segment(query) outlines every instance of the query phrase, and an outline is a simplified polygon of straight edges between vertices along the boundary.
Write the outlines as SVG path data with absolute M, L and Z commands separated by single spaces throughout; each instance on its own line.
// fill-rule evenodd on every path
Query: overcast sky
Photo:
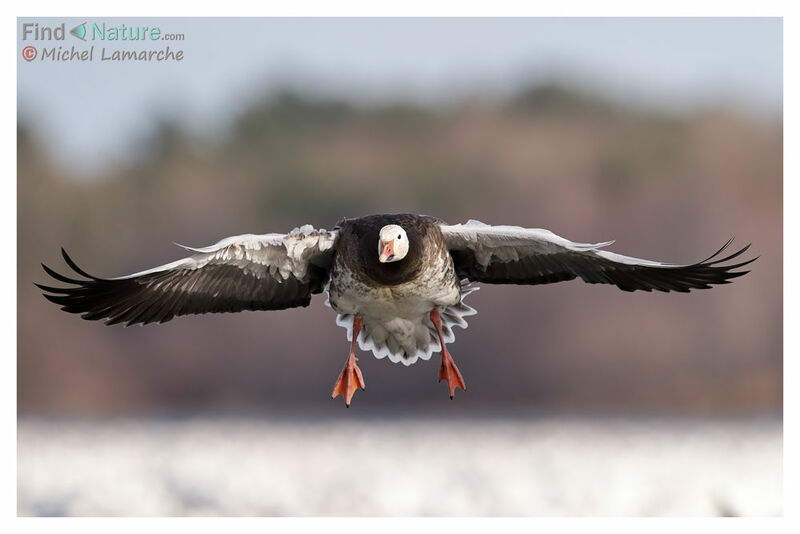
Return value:
M 289 85 L 318 95 L 343 97 L 356 102 L 403 98 L 440 102 L 477 92 L 504 96 L 528 82 L 567 79 L 583 87 L 649 105 L 682 110 L 726 101 L 749 112 L 779 115 L 782 109 L 782 24 L 780 19 L 236 19 L 35 19 L 18 19 L 18 95 L 20 118 L 55 150 L 62 163 L 82 172 L 125 156 L 136 141 L 147 135 L 157 115 L 171 116 L 205 132 L 223 131 L 235 112 L 264 91 Z M 70 28 L 83 22 L 111 25 L 159 27 L 162 33 L 183 33 L 184 41 L 81 41 L 68 34 Z M 101 50 L 164 50 L 182 50 L 185 58 L 179 62 L 124 62 L 100 61 Z M 22 40 L 22 24 L 28 22 L 46 26 L 64 24 L 67 31 L 64 41 Z M 92 62 L 41 60 L 43 48 L 95 48 Z M 25 46 L 36 46 L 38 58 L 28 63 L 21 56 Z

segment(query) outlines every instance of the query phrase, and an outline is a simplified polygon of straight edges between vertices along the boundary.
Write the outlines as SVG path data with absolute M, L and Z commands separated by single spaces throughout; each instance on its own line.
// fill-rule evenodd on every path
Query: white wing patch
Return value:
M 501 225 L 493 226 L 471 219 L 466 224 L 442 225 L 441 227 L 449 248 L 455 250 L 471 248 L 477 261 L 484 268 L 494 261 L 506 262 L 517 261 L 524 255 L 554 253 L 565 249 L 577 252 L 593 251 L 613 244 L 614 240 L 594 244 L 573 242 L 561 237 L 546 229 L 529 229 L 516 226 Z
M 160 266 L 114 279 L 127 279 L 174 269 L 195 270 L 212 263 L 236 266 L 244 271 L 259 277 L 269 274 L 273 276 L 277 274 L 286 281 L 291 275 L 302 281 L 306 278 L 310 257 L 333 248 L 338 238 L 338 231 L 316 230 L 310 225 L 304 225 L 293 230 L 287 234 L 274 233 L 258 235 L 254 234 L 244 234 L 225 238 L 213 245 L 205 247 L 191 247 L 175 243 L 185 249 L 196 253 L 195 255 Z
M 485 267 L 494 259 L 503 262 L 518 261 L 522 253 L 526 254 L 535 253 L 545 254 L 566 250 L 577 252 L 591 252 L 600 257 L 623 264 L 659 267 L 679 267 L 683 265 L 649 260 L 627 256 L 599 249 L 612 245 L 614 240 L 597 243 L 581 243 L 570 241 L 546 229 L 529 229 L 517 226 L 499 225 L 493 226 L 470 218 L 466 224 L 442 225 L 442 230 L 446 237 L 449 247 L 453 249 L 472 248 L 479 263 Z

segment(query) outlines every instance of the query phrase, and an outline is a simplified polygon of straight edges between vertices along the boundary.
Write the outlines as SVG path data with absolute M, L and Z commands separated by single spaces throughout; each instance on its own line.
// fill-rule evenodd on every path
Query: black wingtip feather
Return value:
M 100 280 L 100 279 L 87 273 L 77 266 L 67 253 L 65 249 L 61 246 L 61 252 L 64 259 L 67 264 L 76 272 L 82 276 L 94 280 Z
M 38 283 L 33 284 L 41 290 L 51 293 L 68 294 L 74 290 L 67 288 L 58 288 L 46 286 Z
M 50 268 L 46 265 L 42 263 L 41 265 L 47 274 L 53 278 L 59 281 L 66 283 L 78 285 L 85 283 L 85 281 L 71 279 L 57 272 Z
M 45 298 L 49 301 L 60 306 L 65 307 L 67 303 L 65 303 L 63 299 L 67 297 L 62 296 L 52 295 L 45 293 L 43 293 L 44 298 Z
M 745 252 L 750 248 L 751 244 L 747 244 L 746 246 L 730 255 L 724 258 L 716 260 L 712 262 L 707 260 L 701 263 L 707 265 L 713 265 L 725 262 L 730 260 L 739 256 Z
M 713 254 L 704 260 L 701 261 L 700 264 L 707 264 L 708 261 L 712 259 L 719 255 L 719 254 L 730 246 L 730 245 L 734 240 L 735 236 L 729 239 L 726 243 L 722 245 L 722 247 Z
M 729 271 L 729 272 L 735 269 L 745 266 L 753 262 L 758 258 L 754 258 L 737 264 L 726 266 L 725 269 Z

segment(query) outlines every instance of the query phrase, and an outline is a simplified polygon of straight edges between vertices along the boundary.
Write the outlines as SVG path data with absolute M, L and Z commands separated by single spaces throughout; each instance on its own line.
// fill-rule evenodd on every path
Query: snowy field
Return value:
M 205 515 L 240 516 L 526 515 L 581 516 L 724 515 L 769 516 L 782 514 L 782 440 L 779 420 L 578 419 L 574 418 L 440 420 L 390 417 L 349 423 L 318 419 L 289 420 L 251 419 L 120 420 L 87 422 L 23 418 L 18 425 L 18 515 L 120 516 Z

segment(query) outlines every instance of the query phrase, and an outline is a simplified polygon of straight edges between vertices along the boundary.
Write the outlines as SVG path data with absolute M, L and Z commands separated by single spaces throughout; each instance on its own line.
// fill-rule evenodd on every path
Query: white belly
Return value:
M 451 327 L 458 325 L 466 328 L 464 316 L 476 314 L 475 310 L 461 302 L 462 296 L 460 287 L 456 285 L 410 283 L 384 287 L 370 287 L 353 280 L 338 279 L 329 300 L 333 303 L 332 307 L 338 312 L 337 324 L 346 328 L 348 340 L 352 340 L 352 326 L 355 315 L 361 317 L 363 326 L 358 338 L 358 344 L 363 351 L 371 350 L 377 358 L 389 357 L 391 361 L 409 365 L 420 359 L 426 360 L 441 349 L 436 330 L 430 318 L 431 311 L 439 308 L 442 319 L 442 328 L 445 342 L 452 342 L 455 337 Z

